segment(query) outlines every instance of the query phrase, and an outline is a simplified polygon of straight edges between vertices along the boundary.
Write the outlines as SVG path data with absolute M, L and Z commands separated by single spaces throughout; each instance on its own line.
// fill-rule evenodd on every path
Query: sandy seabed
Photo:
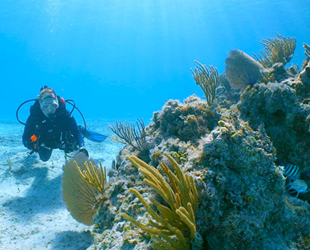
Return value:
M 16 122 L 8 122 L 0 121 L 0 250 L 7 249 L 13 250 L 28 249 L 80 250 L 86 249 L 92 244 L 93 240 L 91 233 L 92 227 L 86 226 L 76 221 L 67 209 L 62 197 L 62 182 L 63 166 L 65 162 L 65 157 L 63 151 L 58 150 L 54 150 L 51 159 L 47 162 L 42 162 L 36 154 L 28 155 L 29 150 L 23 146 L 21 137 L 23 132 L 24 126 Z M 103 143 L 95 143 L 85 139 L 85 143 L 90 155 L 96 162 L 101 161 L 109 169 L 118 152 L 122 145 L 114 142 L 108 137 Z M 88 124 L 90 129 L 107 135 L 111 134 L 108 124 L 114 122 L 95 122 Z

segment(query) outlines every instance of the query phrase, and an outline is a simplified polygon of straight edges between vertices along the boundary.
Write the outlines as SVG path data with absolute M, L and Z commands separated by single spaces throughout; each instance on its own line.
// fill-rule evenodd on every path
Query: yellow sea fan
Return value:
M 64 165 L 63 170 L 64 171 L 62 185 L 63 199 L 68 209 L 73 217 L 78 221 L 86 225 L 93 225 L 93 218 L 97 210 L 94 206 L 97 203 L 96 196 L 98 193 L 95 187 L 84 180 L 77 169 L 76 164 L 80 167 L 82 171 L 86 169 L 84 165 L 84 161 L 95 163 L 87 158 L 84 153 L 77 153 Z

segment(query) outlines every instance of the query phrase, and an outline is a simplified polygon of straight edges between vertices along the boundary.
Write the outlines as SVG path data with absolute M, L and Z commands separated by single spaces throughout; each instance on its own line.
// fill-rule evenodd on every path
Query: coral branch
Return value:
M 205 94 L 205 96 L 209 106 L 212 104 L 215 98 L 215 92 L 218 85 L 218 73 L 217 68 L 213 67 L 214 66 L 209 66 L 210 70 L 206 66 L 195 60 L 195 62 L 200 66 L 196 66 L 194 70 L 190 69 L 193 75 L 193 77 L 197 84 L 201 87 Z
M 305 54 L 309 59 L 310 57 L 310 46 L 305 43 L 303 43 L 303 47 L 305 48 Z
M 126 121 L 124 125 L 120 122 L 116 121 L 116 125 L 109 125 L 110 129 L 120 138 L 114 138 L 112 137 L 113 140 L 117 142 L 126 143 L 132 146 L 136 149 L 140 151 L 142 151 L 147 150 L 149 146 L 147 142 L 146 141 L 146 136 L 145 127 L 144 123 L 142 119 L 138 119 L 136 123 L 137 128 L 131 123 L 130 123 Z
M 277 37 L 275 38 L 269 38 L 266 40 L 262 40 L 261 43 L 264 47 L 264 51 L 260 51 L 261 55 L 257 56 L 253 54 L 254 58 L 261 63 L 264 67 L 269 68 L 273 66 L 273 64 L 278 63 L 283 63 L 284 65 L 288 63 L 293 57 L 295 48 L 296 48 L 296 38 L 294 38 L 284 37 L 277 33 L 276 32 Z
M 148 212 L 155 221 L 150 220 L 149 225 L 144 225 L 134 219 L 126 214 L 122 214 L 122 216 L 144 231 L 150 233 L 153 241 L 152 247 L 156 249 L 189 249 L 190 245 L 189 243 L 190 239 L 195 238 L 196 233 L 195 216 L 195 212 L 198 208 L 197 197 L 197 192 L 196 185 L 192 177 L 182 171 L 180 166 L 169 154 L 165 153 L 164 154 L 170 162 L 175 173 L 175 174 L 163 163 L 160 164 L 171 183 L 170 185 L 156 168 L 147 164 L 134 155 L 125 157 L 140 170 L 139 171 L 145 176 L 144 182 L 151 187 L 158 195 L 162 197 L 167 204 L 166 205 L 162 204 L 154 198 L 150 198 L 151 203 L 157 208 L 158 214 L 135 188 L 131 188 L 128 190 L 138 197 Z M 190 237 L 186 237 L 186 232 L 190 231 Z
M 103 193 L 104 189 L 105 191 L 106 183 L 106 167 L 103 168 L 101 162 L 100 163 L 100 168 L 99 168 L 94 164 L 91 162 L 84 161 L 84 166 L 86 170 L 81 170 L 76 161 L 74 161 L 76 167 L 79 173 L 86 183 L 91 184 L 99 193 Z

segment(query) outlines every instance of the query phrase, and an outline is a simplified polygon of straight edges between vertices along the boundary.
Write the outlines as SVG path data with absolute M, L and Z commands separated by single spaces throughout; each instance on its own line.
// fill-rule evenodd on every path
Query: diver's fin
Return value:
M 80 125 L 79 126 L 79 130 L 80 128 L 81 132 L 85 137 L 87 139 L 94 142 L 101 142 L 105 140 L 108 136 L 101 134 L 97 132 L 92 131 L 85 128 Z

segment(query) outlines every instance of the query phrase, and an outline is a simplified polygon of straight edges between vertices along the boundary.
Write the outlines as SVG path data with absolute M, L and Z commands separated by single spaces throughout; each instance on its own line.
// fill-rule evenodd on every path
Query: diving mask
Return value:
M 47 97 L 40 101 L 40 107 L 43 113 L 46 117 L 49 117 L 55 114 L 57 109 L 59 106 L 58 100 L 57 98 Z
M 59 106 L 58 99 L 55 92 L 52 88 L 48 88 L 47 86 L 44 86 L 44 88 L 41 88 L 41 91 L 39 96 L 40 107 L 45 116 L 48 117 L 54 115 L 56 111 Z

